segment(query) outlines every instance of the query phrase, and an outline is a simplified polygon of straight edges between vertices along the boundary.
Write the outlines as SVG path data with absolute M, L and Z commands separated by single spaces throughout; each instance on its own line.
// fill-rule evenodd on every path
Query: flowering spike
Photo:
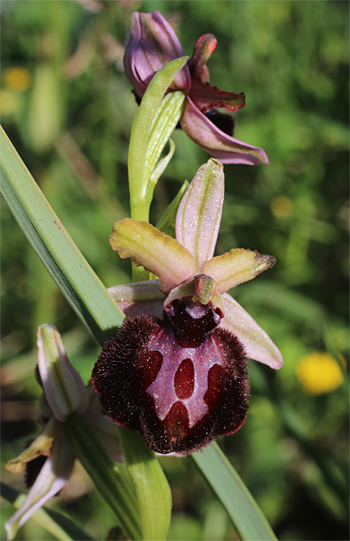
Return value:
M 222 164 L 216 160 L 210 159 L 208 162 L 200 167 L 192 181 L 179 206 L 176 221 L 176 237 L 179 243 L 189 250 L 193 256 L 196 262 L 198 272 L 202 272 L 205 262 L 212 258 L 215 247 L 221 219 L 224 191 L 224 176 Z

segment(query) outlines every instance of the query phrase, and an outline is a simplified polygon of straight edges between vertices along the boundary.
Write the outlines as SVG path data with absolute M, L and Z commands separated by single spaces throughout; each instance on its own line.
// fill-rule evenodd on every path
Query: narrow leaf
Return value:
M 240 538 L 244 541 L 270 541 L 277 540 L 267 521 L 257 504 L 241 479 L 217 444 L 213 443 L 200 451 L 190 455 L 227 511 Z
M 140 439 L 136 433 L 127 429 L 120 427 L 119 432 L 127 467 L 135 487 L 139 503 L 139 510 L 141 519 L 143 538 L 144 540 L 161 541 L 166 539 L 171 517 L 171 507 L 172 505 L 170 488 L 160 465 L 154 454 Z

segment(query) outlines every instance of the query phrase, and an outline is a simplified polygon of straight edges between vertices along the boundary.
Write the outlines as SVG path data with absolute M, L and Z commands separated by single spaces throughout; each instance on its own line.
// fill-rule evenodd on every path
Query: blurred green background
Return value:
M 120 260 L 108 245 L 112 223 L 128 215 L 127 156 L 131 126 L 137 107 L 122 66 L 123 44 L 132 11 L 161 11 L 176 29 L 186 54 L 191 55 L 194 43 L 202 33 L 214 33 L 219 44 L 208 64 L 212 83 L 226 90 L 246 93 L 247 106 L 236 115 L 236 138 L 265 149 L 270 159 L 270 166 L 225 165 L 226 189 L 222 226 L 217 247 L 218 255 L 238 246 L 276 256 L 276 266 L 253 282 L 238 287 L 231 293 L 266 330 L 283 353 L 285 364 L 278 373 L 251 361 L 251 391 L 250 410 L 245 426 L 236 434 L 219 442 L 258 502 L 280 540 L 348 540 L 347 484 L 348 474 L 348 299 L 349 51 L 349 6 L 348 2 L 230 1 L 113 1 L 15 1 L 2 1 L 2 40 L 1 115 L 4 128 L 70 235 L 106 286 L 130 281 L 130 262 Z M 34 379 L 36 327 L 43 322 L 54 323 L 61 333 L 71 360 L 87 382 L 98 351 L 30 246 L 2 200 L 2 463 L 19 453 L 28 439 L 38 432 L 36 410 L 40 389 Z M 189 458 L 161 458 L 173 492 L 173 517 L 169 540 L 211 540 L 238 539 L 228 518 Z M 61 510 L 98 539 L 105 539 L 115 520 L 79 466 L 72 481 L 49 505 Z M 174 135 L 176 153 L 156 189 L 151 215 L 154 224 L 185 180 L 190 180 L 209 156 L 178 130 Z M 20 531 L 16 539 L 52 539 L 31 519 Z M 3 480 L 23 491 L 23 478 L 2 470 Z M 3 505 L 2 522 L 12 514 L 11 506 Z

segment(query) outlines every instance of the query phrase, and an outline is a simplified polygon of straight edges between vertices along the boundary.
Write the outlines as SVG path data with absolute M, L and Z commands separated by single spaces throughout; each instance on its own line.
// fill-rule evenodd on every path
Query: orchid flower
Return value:
M 129 318 L 114 337 L 107 341 L 93 369 L 92 383 L 106 412 L 115 423 L 136 430 L 153 451 L 165 454 L 170 452 L 189 453 L 207 444 L 217 436 L 232 434 L 242 426 L 246 417 L 249 392 L 247 358 L 252 358 L 277 370 L 282 364 L 281 354 L 268 336 L 238 303 L 226 292 L 237 285 L 250 280 L 274 264 L 275 258 L 244 249 L 234 249 L 221 256 L 213 257 L 221 218 L 224 190 L 224 176 L 222 164 L 213 158 L 200 168 L 179 204 L 176 220 L 176 240 L 161 232 L 148 223 L 127 218 L 113 226 L 110 243 L 122 258 L 130 257 L 135 265 L 141 265 L 157 276 L 158 280 L 110 288 L 109 292 Z
M 43 429 L 33 442 L 16 458 L 9 461 L 5 466 L 9 471 L 16 473 L 26 470 L 26 480 L 30 490 L 23 504 L 5 524 L 9 540 L 14 538 L 18 529 L 41 507 L 52 497 L 62 490 L 68 481 L 72 472 L 75 458 L 65 437 L 62 428 L 62 424 L 68 416 L 74 413 L 88 417 L 103 440 L 108 440 L 113 437 L 115 450 L 118 446 L 115 426 L 103 413 L 100 405 L 96 400 L 96 396 L 91 387 L 86 388 L 80 375 L 73 367 L 69 361 L 59 333 L 53 325 L 41 325 L 38 329 L 37 339 L 38 355 L 38 371 L 44 392 L 39 401 L 38 420 Z
M 245 106 L 245 96 L 243 92 L 239 94 L 223 91 L 209 83 L 209 73 L 206 63 L 216 48 L 217 40 L 213 34 L 205 34 L 199 38 L 194 47 L 193 54 L 188 62 L 175 78 L 169 89 L 171 91 L 180 90 L 186 94 L 185 107 L 180 122 L 182 128 L 188 137 L 214 157 L 218 159 L 223 163 L 234 163 L 252 165 L 269 162 L 264 150 L 242 142 L 232 137 L 233 133 L 233 120 L 229 115 L 218 112 L 217 108 L 224 108 L 231 112 L 235 112 Z M 149 13 L 134 12 L 131 17 L 130 29 L 126 37 L 124 62 L 125 72 L 134 89 L 137 99 L 141 100 L 152 78 L 165 64 L 184 55 L 180 42 L 171 26 L 159 12 Z

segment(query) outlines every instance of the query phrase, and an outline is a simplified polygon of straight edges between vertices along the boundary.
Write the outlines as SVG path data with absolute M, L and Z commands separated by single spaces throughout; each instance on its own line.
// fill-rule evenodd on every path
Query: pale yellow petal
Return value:
M 136 266 L 142 266 L 148 271 L 153 273 L 159 278 L 161 291 L 166 294 L 172 289 L 192 277 L 196 274 L 196 264 L 190 252 L 174 239 L 158 230 L 149 223 L 127 218 L 119 222 L 116 222 L 112 230 L 110 241 L 112 248 L 117 251 L 122 258 L 130 257 Z
M 275 258 L 267 255 L 262 255 L 255 251 L 237 248 L 223 255 L 214 258 L 207 262 L 203 269 L 203 273 L 212 277 L 217 285 L 217 292 L 221 294 L 238 285 L 254 278 L 262 272 L 273 266 L 275 262 Z

